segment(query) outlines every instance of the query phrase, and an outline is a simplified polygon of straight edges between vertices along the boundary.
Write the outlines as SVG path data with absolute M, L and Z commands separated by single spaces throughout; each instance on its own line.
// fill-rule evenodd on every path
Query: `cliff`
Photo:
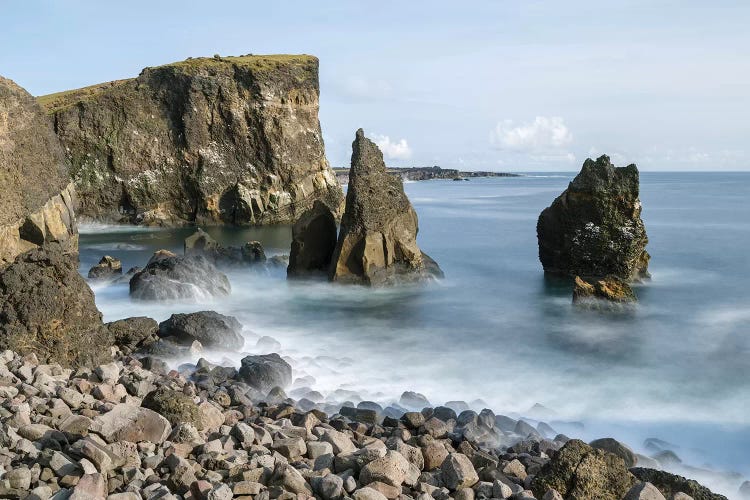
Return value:
M 304 55 L 249 56 L 198 58 L 143 70 L 137 78 L 117 81 L 39 98 L 52 118 L 56 132 L 67 153 L 80 202 L 77 214 L 96 219 L 147 224 L 176 225 L 192 222 L 204 223 L 261 224 L 293 221 L 319 198 L 336 207 L 343 195 L 326 159 L 318 115 L 319 102 L 318 59 Z
M 77 252 L 77 232 L 73 213 L 74 191 L 69 179 L 64 154 L 42 110 L 30 94 L 10 80 L 0 77 L 0 268 L 13 261 L 18 255 L 53 242 L 61 243 L 63 249 L 72 253 Z

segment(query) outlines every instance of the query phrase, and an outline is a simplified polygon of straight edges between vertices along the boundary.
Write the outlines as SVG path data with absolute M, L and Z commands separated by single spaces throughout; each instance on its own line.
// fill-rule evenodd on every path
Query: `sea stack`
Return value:
M 287 273 L 288 278 L 305 277 L 320 273 L 325 276 L 330 267 L 332 257 L 337 241 L 337 228 L 335 216 L 332 210 L 321 201 L 316 201 L 312 208 L 305 213 L 294 225 L 292 229 L 292 242 Z
M 180 62 L 144 69 L 137 78 L 121 80 L 39 97 L 55 124 L 55 130 L 68 156 L 80 201 L 79 216 L 103 220 L 149 225 L 220 224 L 254 225 L 293 222 L 319 198 L 336 207 L 344 195 L 327 161 L 318 116 L 319 103 L 318 58 L 306 55 L 248 55 L 237 57 L 190 58 Z
M 374 143 L 365 137 L 363 130 L 359 129 L 354 140 L 345 210 L 342 218 L 337 242 L 332 259 L 329 277 L 331 281 L 375 286 L 406 281 L 418 281 L 431 275 L 425 264 L 426 258 L 417 245 L 418 221 L 417 215 L 404 192 L 402 180 L 398 177 L 388 174 L 382 153 Z
M 542 211 L 537 224 L 539 257 L 545 271 L 550 274 L 574 277 L 599 278 L 611 276 L 627 282 L 638 281 L 650 277 L 647 269 L 650 256 L 645 249 L 648 240 L 641 216 L 641 203 L 639 199 L 639 172 L 635 164 L 618 168 L 612 165 L 608 156 L 604 155 L 595 160 L 587 159 L 584 163 L 581 171 L 562 194 L 555 199 L 551 206 Z
M 49 122 L 34 98 L 12 81 L 0 77 L 0 350 L 11 349 L 23 354 L 35 354 L 40 361 L 70 366 L 93 366 L 109 359 L 111 340 L 94 302 L 93 293 L 78 272 L 77 233 L 73 204 L 74 190 L 69 180 L 65 157 Z

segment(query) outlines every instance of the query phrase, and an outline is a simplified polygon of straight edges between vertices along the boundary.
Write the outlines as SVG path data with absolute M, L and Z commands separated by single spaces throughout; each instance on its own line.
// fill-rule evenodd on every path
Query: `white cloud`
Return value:
M 540 152 L 560 150 L 572 142 L 573 136 L 561 117 L 549 117 L 537 116 L 533 122 L 516 126 L 512 120 L 500 121 L 490 134 L 490 142 L 499 149 L 526 152 Z
M 396 141 L 392 141 L 389 136 L 376 134 L 372 135 L 372 139 L 378 146 L 385 156 L 390 159 L 403 160 L 409 159 L 412 155 L 412 151 L 406 139 L 403 138 Z

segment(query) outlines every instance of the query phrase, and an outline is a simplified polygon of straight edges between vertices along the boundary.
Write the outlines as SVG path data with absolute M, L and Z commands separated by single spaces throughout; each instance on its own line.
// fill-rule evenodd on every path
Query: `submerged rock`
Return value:
M 228 278 L 215 267 L 212 263 L 202 256 L 178 257 L 170 252 L 160 251 L 155 253 L 145 268 L 134 275 L 130 282 L 130 294 L 133 298 L 145 300 L 192 300 L 204 298 L 208 296 L 218 297 L 228 295 L 231 289 Z
M 67 366 L 94 366 L 109 359 L 112 339 L 108 329 L 104 327 L 91 290 L 77 270 L 77 260 L 64 253 L 64 247 L 57 244 L 50 244 L 18 256 L 0 275 L 0 349 L 12 349 L 25 354 L 34 353 L 41 359 Z
M 181 225 L 194 222 L 201 223 L 262 224 L 292 222 L 318 199 L 330 200 L 334 207 L 342 197 L 341 189 L 325 157 L 323 140 L 318 117 L 319 102 L 318 59 L 307 55 L 249 55 L 238 57 L 196 58 L 156 67 L 145 68 L 137 78 L 116 81 L 38 98 L 55 122 L 55 130 L 68 155 L 81 202 L 79 213 L 94 218 L 157 225 Z
M 198 228 L 194 234 L 185 239 L 184 244 L 184 256 L 203 256 L 217 266 L 229 267 L 234 266 L 250 265 L 264 263 L 266 260 L 265 252 L 260 242 L 256 241 L 247 242 L 242 247 L 223 247 L 217 242 L 206 232 Z
M 228 350 L 241 349 L 245 341 L 241 334 L 242 326 L 236 318 L 220 314 L 214 311 L 201 311 L 187 314 L 173 314 L 170 318 L 159 324 L 159 336 L 172 338 L 183 344 L 190 344 L 196 340 L 200 342 L 203 346 Z
M 287 277 L 300 277 L 318 273 L 325 275 L 330 267 L 337 240 L 337 229 L 335 216 L 329 207 L 322 202 L 316 201 L 312 208 L 306 212 L 302 216 L 294 225 L 292 231 L 292 242 L 287 271 Z
M 604 278 L 583 278 L 576 276 L 574 280 L 573 302 L 576 306 L 594 309 L 610 309 L 616 305 L 625 306 L 636 302 L 637 298 L 632 289 L 628 283 L 614 276 L 608 276 Z
M 650 256 L 645 249 L 648 240 L 641 216 L 641 203 L 639 199 L 639 172 L 634 164 L 619 168 L 613 167 L 608 156 L 602 156 L 595 161 L 588 159 L 584 162 L 582 170 L 559 197 L 541 213 L 537 225 L 539 257 L 546 273 L 568 276 L 614 276 L 626 281 L 638 280 L 649 277 L 647 269 Z
M 17 256 L 26 252 L 52 243 L 60 244 L 64 253 L 75 254 L 77 250 L 78 235 L 74 212 L 75 191 L 69 177 L 68 164 L 50 123 L 40 106 L 30 94 L 10 80 L 0 77 L 0 269 L 14 260 Z
M 555 489 L 565 498 L 612 500 L 621 500 L 635 483 L 635 478 L 628 471 L 622 458 L 603 450 L 595 449 L 581 441 L 573 439 L 567 442 L 541 469 L 534 478 L 531 484 L 531 488 L 537 497 L 541 498 L 549 489 Z
M 113 279 L 122 275 L 122 265 L 120 260 L 107 255 L 100 260 L 98 264 L 90 268 L 88 272 L 88 278 L 93 279 Z
M 330 281 L 371 285 L 381 285 L 404 281 L 422 280 L 431 276 L 426 269 L 423 255 L 416 242 L 418 227 L 417 215 L 404 192 L 402 180 L 387 173 L 382 153 L 375 144 L 364 136 L 363 130 L 359 129 L 354 140 L 345 210 L 341 223 L 340 230 L 329 273 Z

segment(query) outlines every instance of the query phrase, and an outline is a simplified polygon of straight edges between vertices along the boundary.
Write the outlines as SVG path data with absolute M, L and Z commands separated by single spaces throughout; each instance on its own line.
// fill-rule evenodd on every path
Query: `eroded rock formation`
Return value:
M 334 213 L 322 202 L 316 201 L 313 207 L 302 216 L 294 225 L 292 229 L 292 242 L 287 271 L 288 277 L 302 277 L 317 273 L 324 275 L 328 272 L 337 240 L 337 228 Z
M 143 70 L 137 78 L 112 82 L 39 98 L 54 121 L 54 128 L 68 154 L 80 199 L 79 215 L 108 220 L 168 225 L 188 222 L 250 224 L 293 222 L 318 199 L 327 199 L 334 207 L 343 194 L 326 159 L 318 115 L 318 59 L 307 55 L 250 56 L 198 58 Z
M 601 278 L 583 278 L 576 276 L 574 280 L 573 303 L 580 307 L 595 309 L 603 308 L 608 309 L 620 307 L 625 308 L 629 305 L 637 301 L 637 297 L 628 283 L 621 279 L 613 276 Z
M 332 281 L 377 285 L 401 281 L 419 280 L 428 276 L 423 255 L 416 242 L 418 227 L 417 215 L 404 192 L 402 180 L 387 173 L 382 153 L 375 144 L 364 136 L 363 130 L 359 129 L 354 140 L 345 211 L 342 218 L 337 242 L 332 259 L 329 277 Z
M 11 262 L 20 254 L 52 242 L 60 243 L 64 252 L 73 253 L 77 252 L 77 231 L 74 214 L 74 204 L 75 192 L 70 182 L 64 153 L 42 109 L 30 94 L 10 80 L 0 77 L 0 268 Z
M 641 203 L 639 199 L 639 175 L 637 167 L 633 164 L 619 168 L 614 167 L 607 156 L 602 156 L 595 161 L 588 159 L 584 162 L 582 170 L 559 197 L 540 214 L 537 226 L 540 260 L 546 273 L 568 276 L 602 277 L 611 275 L 626 281 L 635 281 L 649 277 L 647 268 L 650 256 L 645 249 L 648 240 L 641 216 Z

